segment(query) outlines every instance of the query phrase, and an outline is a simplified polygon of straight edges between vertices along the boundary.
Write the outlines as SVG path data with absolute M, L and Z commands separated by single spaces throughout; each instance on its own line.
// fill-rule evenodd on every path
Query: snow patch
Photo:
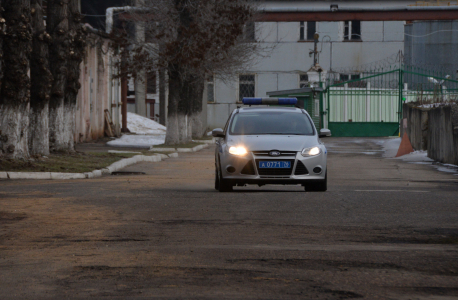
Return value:
M 424 108 L 433 108 L 440 107 L 446 105 L 443 103 L 432 103 L 430 104 L 426 104 L 420 105 L 417 107 Z
M 415 151 L 411 153 L 397 158 L 395 159 L 400 159 L 407 162 L 433 162 L 434 160 L 430 158 L 427 157 L 427 151 Z
M 360 152 L 363 154 L 370 155 L 374 155 L 379 153 L 376 152 Z
M 113 141 L 108 142 L 107 145 L 117 147 L 125 147 L 144 148 L 149 149 L 153 145 L 164 144 L 165 140 L 165 134 L 161 135 L 124 135 L 120 138 Z
M 455 168 L 446 167 L 446 166 L 437 165 L 433 165 L 438 171 L 450 173 L 458 173 L 458 166 L 455 166 Z
M 136 134 L 124 134 L 121 138 L 113 140 L 108 142 L 107 145 L 115 147 L 125 147 L 144 148 L 149 149 L 151 146 L 165 143 L 166 127 L 148 118 L 141 116 L 137 114 L 128 112 L 127 115 L 127 126 L 130 131 Z
M 157 135 L 157 134 L 161 135 L 166 133 L 166 127 L 148 118 L 141 116 L 137 114 L 128 112 L 127 115 L 127 126 L 129 130 L 133 133 L 147 135 Z
M 383 155 L 383 157 L 392 158 L 394 158 L 396 155 L 399 148 L 401 142 L 401 138 L 392 138 L 390 139 L 386 139 L 378 141 L 377 140 L 377 144 L 382 145 L 385 152 Z

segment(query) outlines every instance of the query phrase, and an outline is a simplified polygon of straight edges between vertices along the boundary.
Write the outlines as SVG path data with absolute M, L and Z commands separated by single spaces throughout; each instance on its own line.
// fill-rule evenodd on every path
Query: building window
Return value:
M 352 80 L 356 80 L 361 78 L 360 74 L 340 74 L 340 81 L 343 82 Z
M 350 79 L 352 80 L 356 80 L 361 78 L 360 74 L 354 74 L 352 75 L 351 75 Z
M 361 74 L 340 74 L 340 82 L 348 82 L 348 87 L 351 88 L 363 88 L 367 87 L 367 81 L 361 80 Z
M 244 25 L 243 39 L 246 41 L 255 41 L 255 23 L 253 22 L 249 22 Z
M 147 94 L 156 94 L 157 92 L 157 87 L 156 72 L 151 72 L 147 74 Z
M 345 21 L 344 24 L 344 40 L 361 40 L 361 22 L 359 21 Z
M 314 40 L 314 36 L 316 32 L 316 22 L 314 21 L 308 21 L 307 24 L 307 26 L 305 26 L 305 22 L 300 22 L 300 35 L 299 40 L 302 41 L 306 39 L 307 40 Z
M 305 22 L 301 21 L 303 22 L 300 22 L 300 36 L 299 40 L 301 41 L 305 40 Z
M 307 22 L 307 40 L 314 40 L 314 36 L 316 32 L 316 22 L 314 21 L 311 21 Z
M 214 79 L 213 75 L 209 75 L 211 76 L 208 76 L 206 81 L 207 93 L 207 102 L 209 103 L 213 103 L 215 102 L 214 91 Z
M 242 102 L 243 97 L 255 97 L 255 75 L 240 75 L 239 78 L 239 102 Z
M 309 87 L 309 79 L 307 74 L 300 74 L 299 77 L 299 87 L 302 88 Z

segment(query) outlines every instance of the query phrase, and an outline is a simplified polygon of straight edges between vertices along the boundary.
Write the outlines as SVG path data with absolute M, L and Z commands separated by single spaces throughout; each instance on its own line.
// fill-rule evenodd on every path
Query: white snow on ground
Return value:
M 107 145 L 117 147 L 126 147 L 145 148 L 149 148 L 153 145 L 163 144 L 165 141 L 166 127 L 148 118 L 141 116 L 137 114 L 128 112 L 127 115 L 127 126 L 130 131 L 136 134 L 124 134 L 121 138 L 108 142 Z
M 117 147 L 124 147 L 145 148 L 149 148 L 153 145 L 157 145 L 165 143 L 165 134 L 161 135 L 135 135 L 125 134 L 121 138 L 108 142 L 107 145 Z
M 142 134 L 156 135 L 157 134 L 166 134 L 166 127 L 148 118 L 141 116 L 137 114 L 128 112 L 127 115 L 127 126 L 131 133 Z
M 383 155 L 383 157 L 391 158 L 395 157 L 399 148 L 401 142 L 401 138 L 391 138 L 389 139 L 384 139 L 377 141 L 377 144 L 382 145 L 385 152 Z
M 380 140 L 379 144 L 383 145 L 385 152 L 384 157 L 389 158 L 398 159 L 414 164 L 419 164 L 430 165 L 436 168 L 438 171 L 452 173 L 458 173 L 458 166 L 450 164 L 445 164 L 435 163 L 433 159 L 427 157 L 427 151 L 415 151 L 409 154 L 396 158 L 395 157 L 397 153 L 399 146 L 401 142 L 401 138 L 395 138 L 397 139 Z
M 433 103 L 431 104 L 424 104 L 419 106 L 419 107 L 424 108 L 433 108 L 437 107 L 444 106 L 444 103 Z

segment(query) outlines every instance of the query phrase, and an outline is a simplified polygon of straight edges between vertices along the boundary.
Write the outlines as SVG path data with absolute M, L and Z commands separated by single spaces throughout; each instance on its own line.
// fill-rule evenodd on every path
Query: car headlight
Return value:
M 228 151 L 229 151 L 230 154 L 238 156 L 245 156 L 248 152 L 245 147 L 241 146 L 231 146 Z
M 321 153 L 321 149 L 318 147 L 312 147 L 310 148 L 306 148 L 301 151 L 302 156 L 307 157 L 319 155 Z

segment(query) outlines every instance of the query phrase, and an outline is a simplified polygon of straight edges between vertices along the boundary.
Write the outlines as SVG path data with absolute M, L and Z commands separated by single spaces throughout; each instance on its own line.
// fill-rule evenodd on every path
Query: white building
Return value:
M 207 124 L 210 129 L 224 126 L 228 116 L 240 103 L 241 97 L 266 97 L 267 92 L 279 90 L 297 89 L 310 83 L 307 72 L 313 64 L 313 56 L 308 55 L 314 49 L 313 36 L 316 31 L 320 36 L 318 45 L 319 57 L 319 63 L 325 71 L 339 71 L 345 68 L 353 68 L 384 59 L 395 54 L 404 49 L 404 21 L 360 21 L 322 22 L 308 21 L 302 22 L 265 22 L 255 23 L 256 40 L 267 45 L 276 43 L 277 45 L 269 57 L 261 60 L 250 70 L 238 76 L 238 80 L 227 84 L 217 80 L 209 81 L 206 88 L 207 114 Z M 264 9 L 268 11 L 285 11 L 330 9 L 330 5 L 335 5 L 339 8 L 351 8 L 358 9 L 363 8 L 404 7 L 416 1 L 361 1 L 266 1 Z M 359 75 L 341 73 L 343 81 Z

